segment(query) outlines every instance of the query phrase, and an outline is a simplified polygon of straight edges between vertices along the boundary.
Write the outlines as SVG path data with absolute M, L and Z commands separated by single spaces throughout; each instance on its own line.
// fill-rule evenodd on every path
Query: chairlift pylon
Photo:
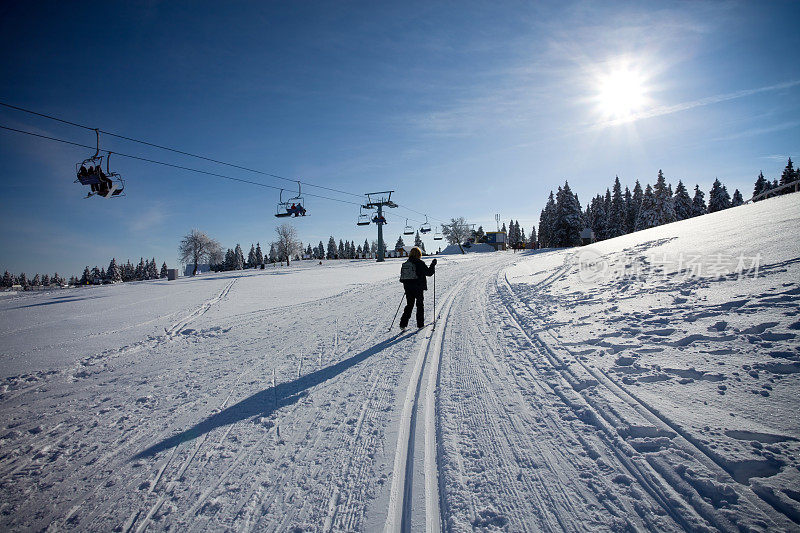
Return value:
M 412 235 L 414 234 L 414 230 L 413 227 L 408 224 L 408 219 L 406 219 L 406 224 L 403 233 L 405 235 Z

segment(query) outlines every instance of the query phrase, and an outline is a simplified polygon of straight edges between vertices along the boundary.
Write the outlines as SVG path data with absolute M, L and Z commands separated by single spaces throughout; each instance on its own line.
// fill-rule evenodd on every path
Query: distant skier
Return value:
M 437 259 L 433 259 L 429 268 L 421 259 L 422 253 L 419 247 L 415 247 L 410 250 L 408 260 L 402 264 L 400 281 L 403 283 L 407 302 L 400 320 L 400 328 L 405 329 L 408 325 L 414 306 L 416 302 L 416 312 L 417 326 L 420 328 L 424 327 L 424 316 L 423 291 L 427 290 L 427 282 L 426 277 L 434 275 Z

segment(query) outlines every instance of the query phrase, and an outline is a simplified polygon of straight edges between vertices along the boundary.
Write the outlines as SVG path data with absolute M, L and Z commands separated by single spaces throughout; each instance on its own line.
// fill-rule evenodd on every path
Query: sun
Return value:
M 597 83 L 598 92 L 596 98 L 598 110 L 603 116 L 610 120 L 624 122 L 634 117 L 636 113 L 644 108 L 648 101 L 645 75 L 629 67 L 621 67 L 598 76 Z

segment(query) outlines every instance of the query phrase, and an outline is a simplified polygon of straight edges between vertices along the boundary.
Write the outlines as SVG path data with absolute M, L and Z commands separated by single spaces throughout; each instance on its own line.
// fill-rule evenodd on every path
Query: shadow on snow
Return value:
M 192 440 L 219 427 L 229 425 L 256 416 L 267 417 L 281 407 L 292 404 L 300 399 L 305 391 L 328 380 L 389 347 L 417 333 L 413 332 L 405 335 L 397 334 L 363 351 L 335 364 L 311 373 L 289 382 L 279 384 L 260 391 L 245 399 L 209 417 L 190 428 L 176 435 L 163 440 L 136 454 L 132 460 L 148 457 L 177 446 L 182 443 Z

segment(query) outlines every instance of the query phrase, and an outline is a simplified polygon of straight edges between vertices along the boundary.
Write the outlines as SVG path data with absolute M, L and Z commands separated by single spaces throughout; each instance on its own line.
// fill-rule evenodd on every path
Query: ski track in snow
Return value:
M 512 287 L 504 275 L 502 289 L 512 301 L 508 307 L 518 329 L 529 341 L 533 349 L 538 349 L 542 357 L 563 380 L 563 388 L 583 398 L 575 404 L 579 416 L 586 417 L 586 411 L 590 413 L 588 420 L 602 429 L 610 438 L 615 439 L 621 454 L 636 457 L 635 444 L 629 445 L 626 441 L 633 441 L 642 436 L 667 438 L 670 444 L 659 443 L 659 447 L 674 447 L 685 452 L 680 461 L 682 465 L 692 464 L 692 468 L 704 473 L 708 478 L 720 480 L 734 474 L 715 462 L 714 457 L 679 428 L 600 369 L 590 366 L 571 354 L 550 331 L 547 332 L 549 345 L 538 332 L 532 335 L 527 334 L 520 315 L 526 311 L 533 314 L 533 321 L 542 321 L 544 317 L 515 297 Z M 640 462 L 630 464 L 629 471 L 633 477 L 639 479 L 684 529 L 695 529 L 701 526 L 696 517 L 703 517 L 711 527 L 724 531 L 739 531 L 737 524 L 718 512 L 704 500 L 704 486 L 692 487 L 671 472 L 672 466 L 659 457 L 647 457 L 650 468 Z M 725 485 L 727 492 L 735 492 L 741 515 L 752 516 L 781 529 L 792 529 L 792 523 L 779 515 L 764 512 L 771 503 L 762 499 L 748 487 L 738 484 Z M 573 356 L 571 362 L 556 354 L 559 347 L 562 353 Z M 583 392 L 598 387 L 604 389 L 598 394 Z M 661 494 L 671 494 L 673 501 L 661 498 Z M 686 513 L 690 505 L 694 508 L 695 513 Z M 620 417 L 621 410 L 629 410 Z M 622 422 L 628 427 L 619 427 Z
M 626 278 L 579 286 L 574 249 L 440 258 L 437 285 L 436 327 L 404 333 L 385 332 L 402 290 L 394 275 L 400 263 L 336 265 L 317 269 L 258 272 L 184 281 L 186 308 L 178 313 L 157 298 L 147 299 L 153 310 L 107 331 L 102 337 L 122 339 L 115 348 L 82 355 L 75 364 L 10 378 L 3 384 L 0 441 L 0 527 L 4 530 L 245 531 L 796 531 L 800 528 L 796 423 L 776 421 L 772 412 L 797 413 L 800 288 L 794 279 L 799 267 L 795 246 L 773 246 L 761 276 L 744 284 L 734 278 L 649 281 L 645 291 Z M 691 222 L 688 231 L 660 227 L 628 238 L 633 244 L 602 243 L 609 264 L 700 235 L 708 221 L 741 218 L 741 214 L 724 212 Z M 265 300 L 272 292 L 300 290 L 310 275 L 336 283 L 345 275 L 350 277 L 318 298 Z M 800 200 L 784 197 L 740 211 L 769 214 L 768 221 L 792 220 Z M 164 334 L 131 336 L 143 324 L 156 326 Z M 142 301 L 127 294 L 131 301 L 105 301 L 108 310 Z M 77 314 L 92 315 L 92 288 Z M 657 266 L 643 262 L 644 273 L 653 277 Z M 353 267 L 369 277 L 354 284 Z M 31 354 L 51 349 L 32 342 Z M 13 336 L 21 327 L 5 317 Z M 104 298 L 113 298 L 115 288 L 103 288 Z

